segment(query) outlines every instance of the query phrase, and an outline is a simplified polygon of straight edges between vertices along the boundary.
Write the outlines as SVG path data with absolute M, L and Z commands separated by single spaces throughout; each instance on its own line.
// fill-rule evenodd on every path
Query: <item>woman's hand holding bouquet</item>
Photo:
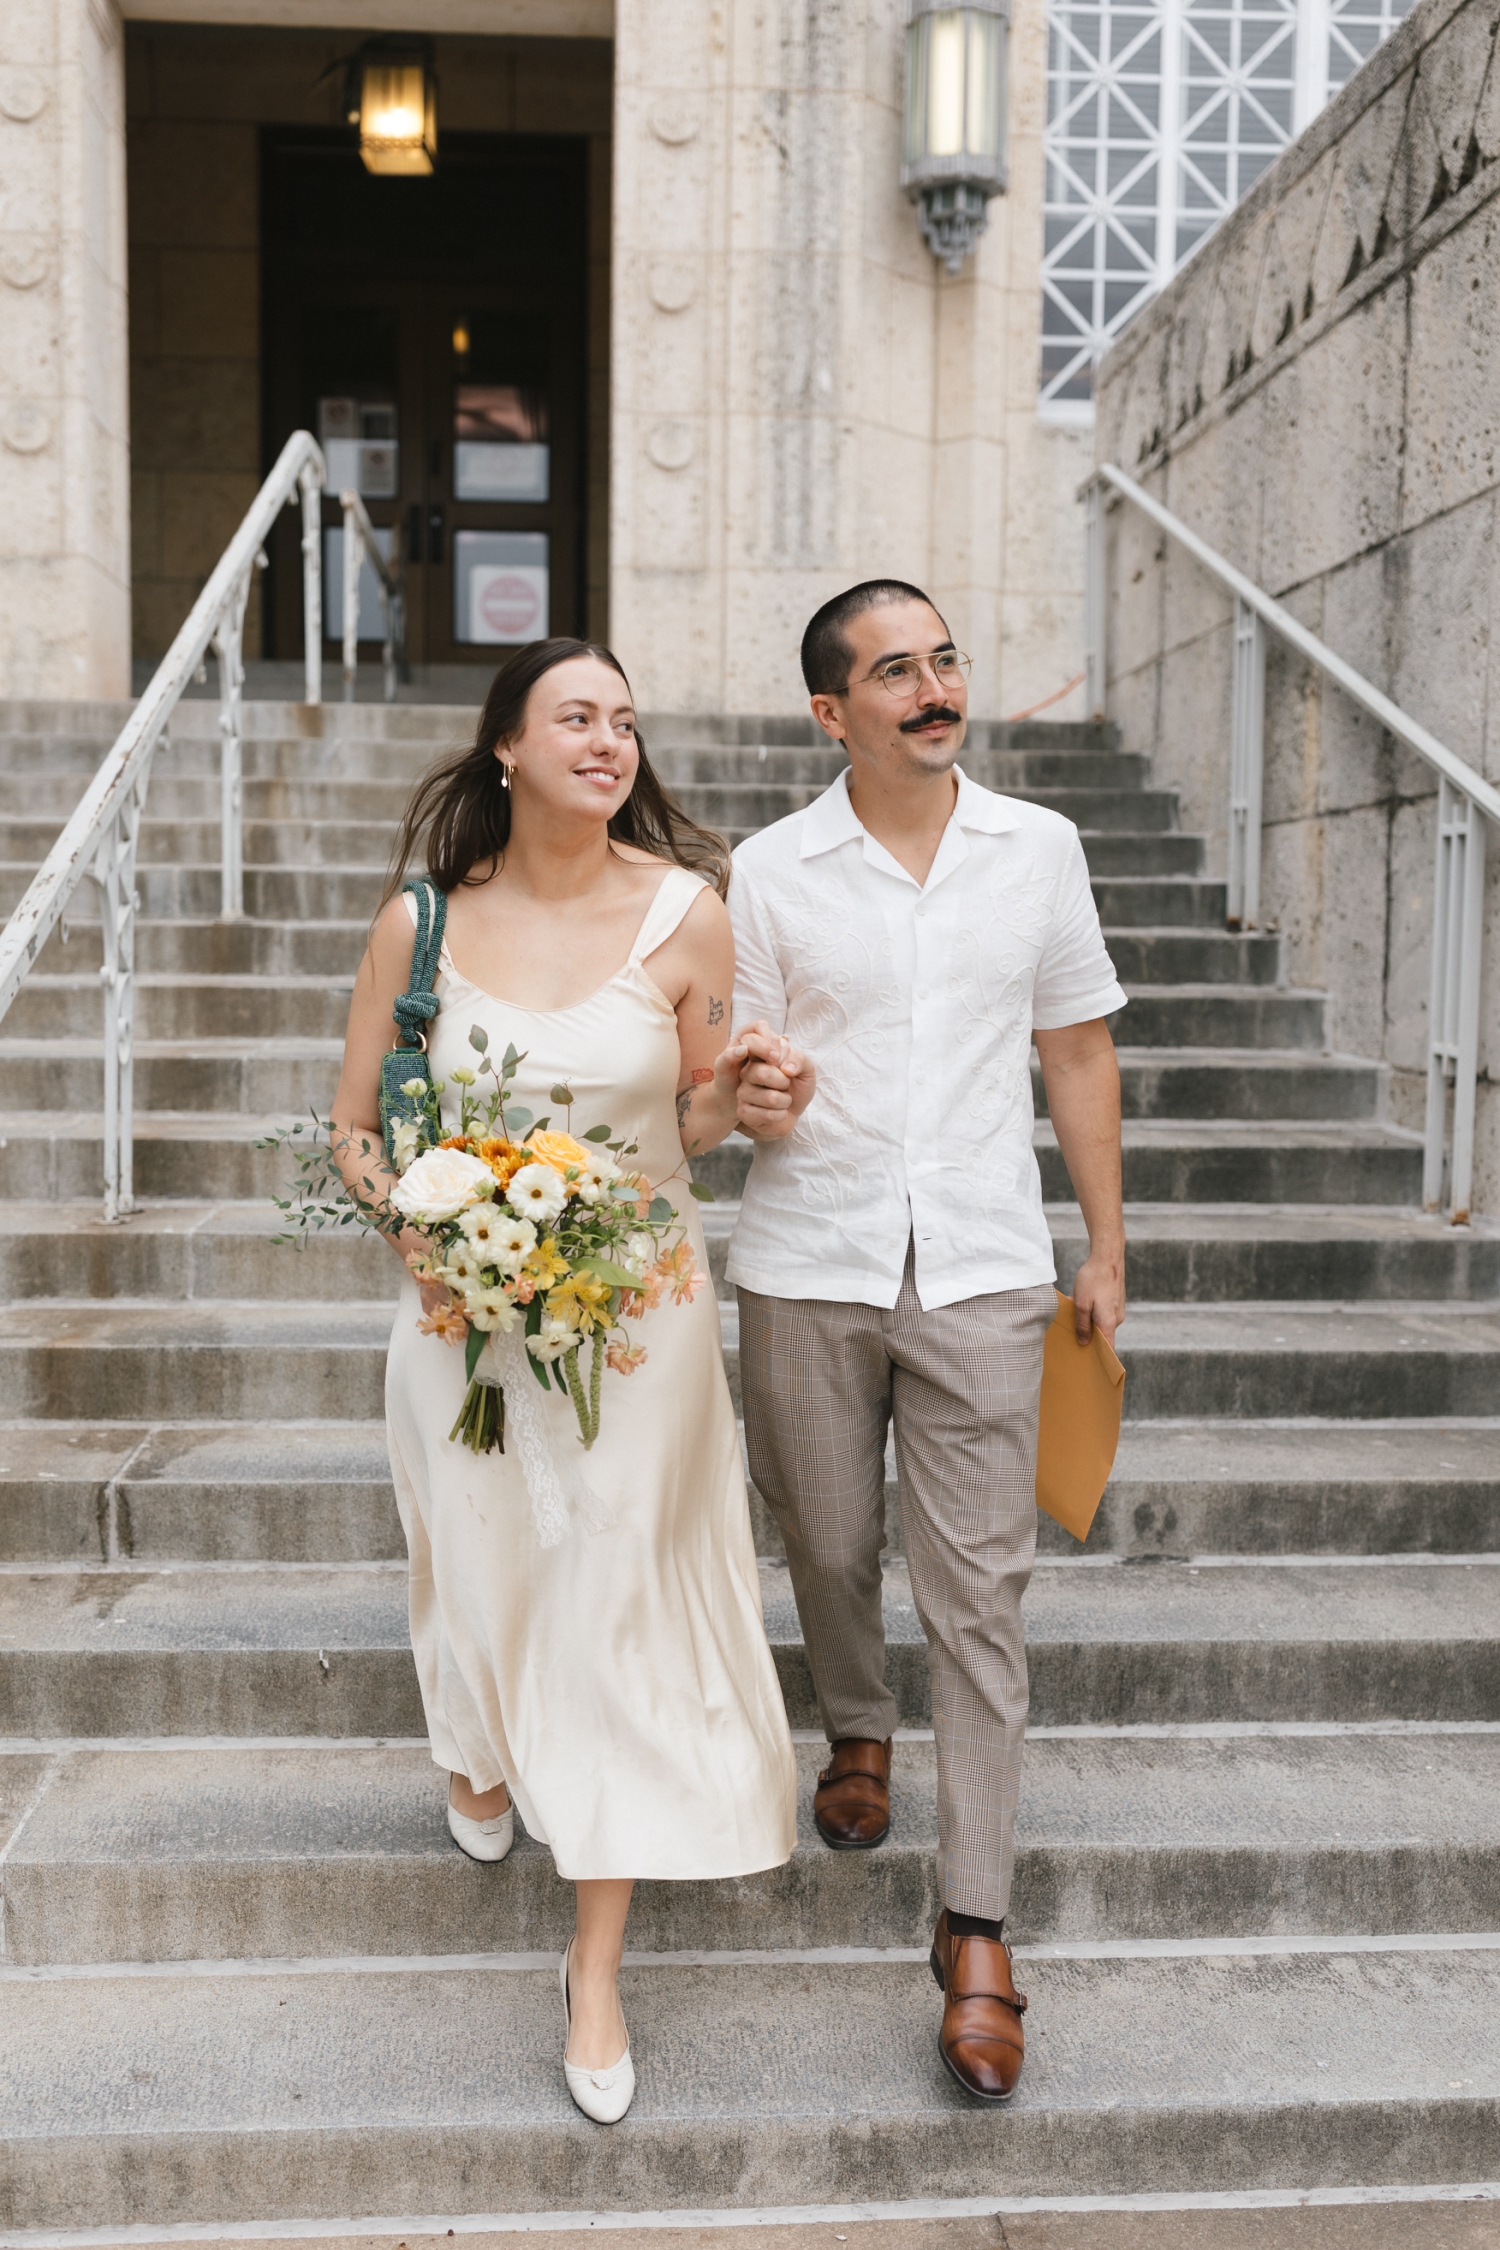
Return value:
M 469 1385 L 452 1435 L 478 1453 L 504 1446 L 505 1412 L 501 1382 L 481 1362 L 489 1335 L 524 1329 L 528 1363 L 540 1386 L 568 1392 L 586 1449 L 598 1436 L 603 1370 L 631 1374 L 647 1357 L 622 1324 L 665 1302 L 688 1303 L 706 1283 L 672 1202 L 628 1164 L 635 1152 L 600 1122 L 576 1138 L 506 1098 L 521 1057 L 512 1045 L 496 1072 L 482 1028 L 469 1032 L 478 1067 L 451 1073 L 461 1091 L 459 1132 L 445 1132 L 438 1105 L 446 1086 L 415 1077 L 402 1089 L 412 1108 L 392 1131 L 392 1164 L 400 1176 L 386 1197 L 366 1177 L 349 1213 L 314 1199 L 331 1185 L 319 1159 L 337 1169 L 331 1128 L 322 1124 L 298 1155 L 303 1175 L 297 1196 L 278 1204 L 300 1230 L 355 1218 L 395 1237 L 417 1228 L 427 1245 L 407 1258 L 424 1296 L 422 1331 L 464 1348 Z M 559 1084 L 550 1098 L 571 1117 L 572 1093 Z M 689 1180 L 686 1191 L 701 1200 L 713 1200 L 709 1189 Z M 486 1100 L 474 1091 L 486 1073 L 493 1083 Z M 579 1363 L 586 1346 L 591 1354 L 586 1382 Z

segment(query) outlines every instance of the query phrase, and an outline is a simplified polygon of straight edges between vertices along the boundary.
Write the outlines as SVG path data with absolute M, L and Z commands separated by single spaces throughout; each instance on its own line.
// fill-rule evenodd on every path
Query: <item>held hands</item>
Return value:
M 738 1075 L 736 1124 L 743 1133 L 755 1140 L 776 1140 L 789 1135 L 816 1092 L 816 1073 L 812 1061 L 787 1040 L 762 1024 L 753 1024 L 739 1033 L 716 1065 L 716 1072 L 725 1065 Z

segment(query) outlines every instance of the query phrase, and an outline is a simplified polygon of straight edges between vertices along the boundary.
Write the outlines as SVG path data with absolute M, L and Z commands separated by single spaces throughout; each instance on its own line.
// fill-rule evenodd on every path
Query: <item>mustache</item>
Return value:
M 938 723 L 962 724 L 962 716 L 950 707 L 939 706 L 933 709 L 922 710 L 900 723 L 899 732 L 914 732 Z

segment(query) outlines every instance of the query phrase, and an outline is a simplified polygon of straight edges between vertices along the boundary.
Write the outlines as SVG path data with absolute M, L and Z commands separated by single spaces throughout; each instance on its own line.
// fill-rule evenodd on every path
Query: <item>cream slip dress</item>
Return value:
M 410 1631 L 434 1761 L 483 1792 L 505 1780 L 530 1835 L 551 1848 L 561 1877 L 700 1879 L 750 1874 L 786 1862 L 795 1844 L 795 1771 L 786 1715 L 764 1628 L 735 1417 L 723 1367 L 717 1302 L 709 1282 L 690 1304 L 664 1303 L 627 1327 L 649 1357 L 631 1376 L 604 1373 L 600 1436 L 585 1454 L 570 1401 L 531 1383 L 553 1452 L 597 1497 L 602 1529 L 575 1515 L 559 1544 L 542 1546 L 517 1446 L 479 1456 L 449 1439 L 466 1386 L 463 1351 L 419 1330 L 420 1296 L 408 1277 L 398 1303 L 387 1369 L 387 1425 L 393 1480 L 410 1554 Z M 442 1008 L 427 1033 L 434 1078 L 478 1062 L 468 1031 L 482 1026 L 497 1063 L 512 1042 L 522 1055 L 513 1099 L 563 1129 L 550 1089 L 562 1081 L 573 1091 L 572 1131 L 602 1123 L 639 1144 L 638 1165 L 678 1208 L 702 1271 L 708 1267 L 698 1206 L 689 1196 L 675 1110 L 681 1058 L 675 1012 L 644 966 L 692 906 L 703 879 L 673 867 L 656 890 L 625 966 L 589 998 L 566 1010 L 531 1012 L 482 990 L 457 971 L 445 945 L 435 986 Z M 443 1114 L 457 1130 L 457 1088 L 450 1089 Z

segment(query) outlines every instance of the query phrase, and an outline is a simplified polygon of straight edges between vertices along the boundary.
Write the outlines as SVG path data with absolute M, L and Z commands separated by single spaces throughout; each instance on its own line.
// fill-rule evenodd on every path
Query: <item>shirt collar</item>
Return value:
M 804 813 L 799 857 L 804 860 L 820 855 L 852 840 L 863 840 L 866 834 L 852 807 L 848 791 L 848 768 Z M 1008 800 L 974 782 L 961 768 L 957 769 L 957 796 L 951 824 L 966 830 L 992 834 L 1008 833 L 1019 825 L 1016 807 Z

